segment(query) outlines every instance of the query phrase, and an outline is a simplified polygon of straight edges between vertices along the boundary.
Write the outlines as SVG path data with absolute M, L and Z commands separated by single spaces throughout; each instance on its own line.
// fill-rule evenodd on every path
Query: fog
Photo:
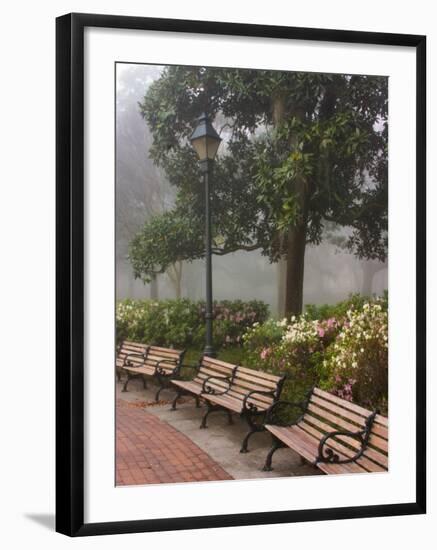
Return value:
M 172 207 L 175 192 L 165 179 L 165 174 L 156 168 L 147 155 L 152 139 L 145 122 L 140 115 L 138 106 L 151 82 L 159 76 L 162 68 L 157 66 L 117 64 L 116 157 L 116 299 L 157 297 L 163 299 L 176 297 L 176 290 L 170 274 L 159 275 L 155 285 L 146 284 L 134 279 L 128 257 L 128 243 L 148 218 Z M 381 294 L 387 287 L 387 266 L 376 261 L 362 261 L 325 239 L 320 246 L 308 246 L 306 251 L 304 289 L 304 304 L 315 303 L 333 303 L 345 298 L 352 292 Z M 281 269 L 278 264 L 272 264 L 258 252 L 241 252 L 213 257 L 213 289 L 214 299 L 259 299 L 269 304 L 273 315 L 277 315 L 278 285 Z M 205 294 L 205 272 L 203 259 L 181 264 L 181 296 L 193 299 L 203 299 Z

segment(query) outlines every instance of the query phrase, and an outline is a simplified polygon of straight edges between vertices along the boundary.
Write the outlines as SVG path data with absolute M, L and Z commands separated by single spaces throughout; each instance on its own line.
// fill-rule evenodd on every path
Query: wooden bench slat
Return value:
M 377 414 L 375 418 L 375 422 L 378 424 L 380 424 L 388 429 L 389 425 L 389 423 L 388 418 L 383 416 L 379 414 Z
M 145 344 L 130 342 L 125 341 L 120 347 L 120 349 L 130 350 L 135 351 L 133 350 L 138 350 L 145 351 L 149 346 Z
M 177 363 L 179 362 L 177 358 L 167 356 L 167 357 L 148 355 L 147 354 L 146 359 L 147 361 L 157 363 L 162 362 L 173 363 Z
M 222 366 L 210 365 L 202 365 L 198 371 L 198 373 L 204 373 L 207 375 L 215 375 L 228 377 L 232 376 L 233 370 L 233 368 L 227 368 Z
M 151 350 L 161 351 L 162 352 L 167 353 L 172 352 L 170 353 L 175 353 L 178 355 L 179 355 L 184 351 L 182 350 L 175 349 L 173 348 L 169 348 L 154 346 L 149 346 Z
M 277 383 L 281 380 L 281 376 L 275 375 L 258 370 L 247 368 L 248 367 L 239 366 L 239 373 L 241 373 L 249 375 L 253 375 L 259 378 L 264 378 L 273 382 Z
M 236 380 L 240 381 L 243 384 L 247 382 L 248 383 L 261 387 L 271 390 L 276 390 L 279 379 L 275 381 L 269 380 L 271 379 L 256 377 L 258 376 L 249 375 L 243 371 L 241 367 L 237 369 L 236 376 Z
M 233 383 L 235 390 L 241 393 L 246 394 L 250 391 L 267 392 L 274 392 L 275 389 L 268 387 L 263 386 L 255 383 L 251 383 L 246 381 L 242 381 L 239 378 L 235 377 Z
M 386 469 L 388 469 L 388 456 L 376 450 L 369 447 L 366 447 L 366 448 L 363 454 L 366 457 L 372 460 Z
M 333 428 L 330 430 L 333 431 L 337 427 L 340 429 L 344 429 L 350 431 L 356 431 L 363 428 L 364 424 L 364 417 L 361 425 L 357 425 L 345 420 L 344 419 L 322 409 L 316 405 L 310 402 L 306 414 L 311 413 L 312 415 L 316 415 L 321 418 L 325 421 L 327 420 L 333 424 Z
M 364 417 L 369 416 L 370 412 L 366 409 L 354 403 L 345 400 L 328 392 L 315 387 L 313 393 L 317 396 L 340 406 L 358 414 Z
M 350 411 L 339 406 L 328 402 L 320 398 L 315 395 L 311 396 L 311 402 L 323 408 L 333 412 L 343 417 L 347 420 L 350 420 L 358 425 L 363 425 L 363 421 L 365 421 L 365 417 L 356 414 Z
M 227 362 L 214 358 L 206 356 L 203 356 L 202 360 L 202 364 L 206 366 L 216 367 L 228 370 L 232 370 L 237 366 L 233 364 L 228 362 Z
M 373 425 L 372 432 L 384 439 L 387 440 L 388 440 L 388 429 L 378 424 L 374 423 Z
M 273 397 L 258 395 L 260 394 L 251 394 L 250 398 L 252 402 L 258 402 L 268 407 L 272 404 L 274 400 Z M 243 393 L 235 391 L 232 387 L 229 392 L 237 398 L 243 401 L 248 393 L 248 392 Z
M 336 404 L 342 407 L 358 414 L 365 417 L 369 415 L 370 411 L 354 403 L 345 400 L 328 392 L 327 392 L 316 387 L 314 390 L 314 394 L 319 397 L 326 400 Z M 379 414 L 375 418 L 375 423 L 380 424 L 388 429 L 388 418 Z
M 176 386 L 192 393 L 196 395 L 200 396 L 202 390 L 202 386 L 193 381 L 172 380 L 172 384 Z
M 266 425 L 266 429 L 272 433 L 276 437 L 298 453 L 309 462 L 313 462 L 315 458 L 314 453 L 310 452 L 303 444 L 298 442 L 295 438 L 290 437 L 289 430 L 291 429 L 272 425 Z
M 209 374 L 207 375 L 211 375 L 210 373 L 214 374 L 218 374 L 224 376 L 231 376 L 235 366 L 233 366 L 227 367 L 222 365 L 208 364 L 202 364 L 198 372 L 204 372 Z
M 326 400 L 336 404 L 342 407 L 358 414 L 364 417 L 369 415 L 372 412 L 356 404 L 345 400 L 326 391 L 315 388 L 314 390 L 314 394 L 319 397 Z M 387 428 L 388 428 L 388 418 L 379 414 L 375 418 L 375 423 Z
M 151 367 L 146 366 L 132 367 L 125 367 L 127 366 L 123 367 L 124 370 L 130 372 L 137 374 L 153 375 L 155 373 L 155 369 Z
M 202 398 L 203 397 L 212 403 L 219 405 L 223 407 L 231 410 L 238 413 L 241 411 L 242 406 L 242 402 L 239 400 L 226 395 L 221 396 L 211 395 L 202 394 Z
M 388 453 L 388 441 L 376 435 L 375 434 L 373 429 L 371 433 L 369 440 L 369 444 L 379 450 L 383 451 L 384 453 Z

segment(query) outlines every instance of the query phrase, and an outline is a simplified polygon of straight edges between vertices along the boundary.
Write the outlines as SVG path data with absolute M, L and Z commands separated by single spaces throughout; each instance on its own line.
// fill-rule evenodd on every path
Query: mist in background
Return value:
M 155 166 L 147 154 L 153 138 L 139 111 L 138 102 L 142 100 L 150 84 L 161 75 L 162 67 L 150 65 L 117 64 L 116 127 L 116 299 L 134 298 L 139 299 L 146 298 L 161 299 L 174 298 L 178 295 L 195 300 L 205 298 L 205 277 L 204 260 L 184 262 L 160 276 L 151 285 L 135 279 L 128 258 L 128 244 L 149 218 L 173 207 L 175 191 L 168 183 L 164 173 Z M 321 246 L 308 246 L 305 259 L 304 304 L 334 303 L 347 297 L 350 293 L 357 292 L 367 295 L 380 294 L 388 287 L 387 276 L 387 264 L 374 261 L 362 261 L 338 246 L 345 231 L 331 226 Z M 285 266 L 271 263 L 257 251 L 249 252 L 242 251 L 222 256 L 213 256 L 213 299 L 259 299 L 269 304 L 274 315 L 278 313 L 277 305 Z

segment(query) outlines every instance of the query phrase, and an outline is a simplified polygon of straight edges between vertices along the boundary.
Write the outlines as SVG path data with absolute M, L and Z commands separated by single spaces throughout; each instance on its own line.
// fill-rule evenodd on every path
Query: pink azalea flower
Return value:
M 270 349 L 268 348 L 264 348 L 261 352 L 260 356 L 261 358 L 261 359 L 265 360 L 269 354 L 270 353 Z
M 323 338 L 325 334 L 325 330 L 321 327 L 319 327 L 318 330 L 318 334 L 320 338 Z

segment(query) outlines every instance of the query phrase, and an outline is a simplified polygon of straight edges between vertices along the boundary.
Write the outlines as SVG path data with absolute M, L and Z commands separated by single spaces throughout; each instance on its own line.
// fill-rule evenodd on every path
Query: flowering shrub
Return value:
M 262 323 L 268 318 L 268 305 L 261 301 L 256 300 L 245 302 L 238 300 L 224 300 L 219 302 L 215 302 L 213 306 L 214 330 L 213 328 L 215 345 L 222 347 L 232 345 L 242 345 L 242 337 L 246 330 L 255 323 Z M 205 339 L 205 302 L 198 302 L 198 308 L 201 325 L 194 343 L 200 347 L 203 346 Z
M 322 321 L 312 320 L 303 315 L 297 318 L 293 316 L 289 322 L 285 319 L 278 322 L 270 320 L 263 325 L 255 326 L 245 334 L 244 341 L 246 352 L 246 362 L 251 366 L 276 374 L 287 374 L 287 380 L 284 386 L 282 397 L 288 400 L 300 400 L 308 389 L 317 382 L 318 371 L 317 367 L 323 357 L 325 349 L 335 338 L 340 327 L 334 318 Z
M 312 319 L 327 319 L 333 317 L 339 320 L 345 318 L 349 310 L 360 310 L 363 308 L 364 304 L 369 302 L 369 299 L 359 294 L 351 294 L 347 299 L 333 304 L 324 304 L 320 305 L 308 304 L 305 307 L 305 312 L 308 317 Z M 376 299 L 383 309 L 387 310 L 388 306 L 388 295 L 386 290 L 382 297 Z
M 205 302 L 194 302 L 188 299 L 155 301 L 151 300 L 124 300 L 117 303 L 116 319 L 117 335 L 117 343 L 126 338 L 141 342 L 169 347 L 182 348 L 193 346 L 201 348 L 204 344 L 205 338 Z M 213 313 L 214 317 L 214 342 L 217 347 L 239 344 L 245 331 L 255 322 L 264 322 L 268 315 L 268 306 L 262 302 L 258 301 L 244 302 L 237 300 L 218 302 L 214 303 Z
M 373 409 L 378 408 L 385 412 L 387 408 L 388 362 L 388 315 L 383 304 L 376 301 L 372 303 L 364 303 L 362 310 L 349 310 L 341 331 L 335 341 L 328 349 L 320 371 L 321 385 L 345 399 L 356 402 Z
M 287 375 L 282 397 L 287 400 L 300 400 L 312 385 L 317 385 L 347 400 L 351 400 L 370 408 L 379 408 L 385 413 L 387 405 L 388 326 L 387 299 L 383 298 L 371 302 L 354 300 L 354 305 L 349 301 L 349 309 L 344 310 L 344 302 L 338 309 L 342 314 L 337 318 L 332 316 L 318 320 L 306 314 L 277 322 L 270 320 L 261 325 L 256 325 L 246 332 L 244 339 L 245 361 L 250 366 L 277 374 L 281 373 Z

